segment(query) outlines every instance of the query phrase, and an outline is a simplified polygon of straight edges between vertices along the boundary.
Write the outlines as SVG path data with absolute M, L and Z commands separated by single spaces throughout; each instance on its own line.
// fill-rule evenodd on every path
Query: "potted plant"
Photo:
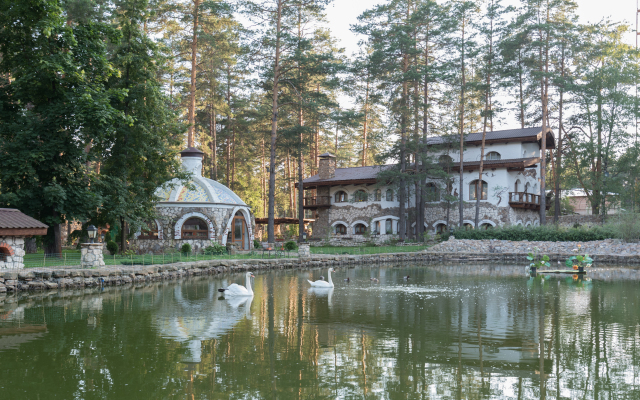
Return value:
M 593 263 L 593 259 L 587 254 L 582 255 L 576 254 L 565 261 L 565 265 L 572 268 L 580 273 L 584 273 L 584 267 L 591 267 L 592 263 Z M 578 253 L 580 251 L 581 245 L 578 245 L 576 249 L 572 249 L 574 253 Z
M 535 274 L 538 268 L 545 266 L 550 268 L 549 257 L 546 255 L 539 255 L 539 248 L 535 247 L 533 252 L 529 252 L 526 258 L 530 263 L 529 265 L 531 274 Z

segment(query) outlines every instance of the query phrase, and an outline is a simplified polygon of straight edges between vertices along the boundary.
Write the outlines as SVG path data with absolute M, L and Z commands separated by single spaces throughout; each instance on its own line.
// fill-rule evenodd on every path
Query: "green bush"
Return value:
M 257 239 L 254 239 L 253 244 L 255 249 L 259 249 L 263 246 L 261 246 L 261 242 Z
M 212 245 L 205 248 L 204 250 L 204 254 L 207 255 L 221 255 L 225 253 L 226 253 L 226 247 L 218 243 L 212 243 Z
M 190 254 L 192 250 L 191 245 L 188 243 L 184 243 L 181 247 L 181 253 L 187 255 L 185 254 Z
M 107 242 L 107 250 L 111 253 L 109 254 L 113 255 L 117 254 L 119 250 L 119 246 L 118 245 L 115 241 L 110 240 L 108 241 Z
M 625 213 L 620 215 L 614 220 L 607 223 L 605 227 L 615 232 L 617 237 L 627 242 L 637 242 L 640 238 L 640 221 L 637 214 Z
M 457 239 L 472 239 L 477 240 L 490 239 L 520 241 L 590 241 L 601 240 L 619 237 L 614 230 L 608 226 L 603 227 L 581 228 L 560 228 L 554 225 L 548 226 L 540 226 L 528 228 L 524 228 L 520 226 L 482 230 L 468 229 L 470 230 L 458 230 L 451 232 L 444 232 L 441 236 L 442 240 L 448 240 L 449 236 L 453 235 Z
M 284 244 L 284 249 L 288 251 L 293 251 L 298 249 L 298 247 L 295 241 L 289 241 Z

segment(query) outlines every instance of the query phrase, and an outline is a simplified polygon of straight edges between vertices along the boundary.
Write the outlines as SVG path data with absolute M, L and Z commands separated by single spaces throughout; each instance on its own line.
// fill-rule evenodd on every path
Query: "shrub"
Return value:
M 118 253 L 119 249 L 118 244 L 114 241 L 111 240 L 107 241 L 107 249 L 110 253 L 110 254 L 114 255 Z
M 185 254 L 190 254 L 192 249 L 190 244 L 188 243 L 184 243 L 181 247 L 181 253 L 187 255 Z
M 212 245 L 205 248 L 204 250 L 204 254 L 207 255 L 221 255 L 225 253 L 226 253 L 226 247 L 218 243 L 212 243 Z
M 298 249 L 298 247 L 295 241 L 289 241 L 284 244 L 284 249 L 288 251 L 293 251 Z
M 442 240 L 448 240 L 449 236 L 453 235 L 457 239 L 473 239 L 477 240 L 492 239 L 518 241 L 591 241 L 608 239 L 617 237 L 616 232 L 610 227 L 574 228 L 561 228 L 554 225 L 550 226 L 540 226 L 528 228 L 524 228 L 520 226 L 501 228 L 497 228 L 486 230 L 458 230 L 451 232 L 444 232 L 441 236 Z
M 607 223 L 605 227 L 615 232 L 616 236 L 626 242 L 634 242 L 640 239 L 640 222 L 637 215 L 631 214 L 621 214 L 617 220 Z
M 261 243 L 258 239 L 254 239 L 253 244 L 255 249 L 260 249 L 261 247 Z

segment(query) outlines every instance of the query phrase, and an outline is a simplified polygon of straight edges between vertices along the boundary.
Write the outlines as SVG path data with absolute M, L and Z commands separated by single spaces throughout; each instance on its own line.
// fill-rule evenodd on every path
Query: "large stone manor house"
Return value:
M 449 186 L 452 195 L 462 196 L 464 201 L 464 223 L 466 227 L 474 226 L 476 190 L 477 185 L 481 185 L 480 218 L 480 228 L 515 225 L 530 226 L 539 224 L 540 196 L 540 160 L 542 129 L 538 127 L 487 132 L 485 140 L 485 156 L 482 181 L 478 182 L 482 133 L 474 133 L 466 135 L 463 163 L 463 193 L 459 193 L 459 150 L 444 150 L 442 144 L 448 138 L 436 137 L 428 140 L 430 154 L 449 165 L 453 182 Z M 344 168 L 336 168 L 335 156 L 326 153 L 320 156 L 318 174 L 303 180 L 305 195 L 304 209 L 313 210 L 315 221 L 312 226 L 312 238 L 342 237 L 354 240 L 362 240 L 371 233 L 377 240 L 384 240 L 398 233 L 399 203 L 396 189 L 377 180 L 378 173 L 389 166 L 375 166 Z M 443 202 L 443 194 L 448 190 L 442 180 L 427 180 L 427 198 L 424 225 L 426 231 L 435 234 L 447 229 L 447 208 L 449 213 L 448 224 L 454 229 L 459 221 L 458 204 Z M 554 135 L 551 130 L 546 128 L 546 149 L 555 149 Z M 415 194 L 410 194 L 406 205 L 408 210 L 415 209 Z M 416 220 L 408 214 L 407 230 L 415 231 Z

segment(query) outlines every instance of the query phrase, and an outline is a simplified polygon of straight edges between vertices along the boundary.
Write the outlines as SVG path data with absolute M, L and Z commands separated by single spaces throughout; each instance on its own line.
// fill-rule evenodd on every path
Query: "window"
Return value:
M 6 247 L 0 247 L 0 262 L 6 262 L 8 258 L 11 254 L 10 250 Z
M 389 188 L 386 192 L 386 201 L 393 201 L 393 191 L 390 189 Z
M 358 223 L 360 224 L 356 224 L 354 228 L 354 234 L 359 235 L 361 235 L 365 233 L 367 228 L 366 227 L 364 224 Z
M 357 202 L 364 202 L 368 200 L 368 195 L 366 191 L 362 190 L 359 190 L 354 193 L 354 201 Z
M 453 163 L 453 159 L 450 156 L 446 155 L 441 155 L 438 160 L 438 163 L 443 166 L 449 166 Z
M 478 181 L 479 180 L 475 180 L 470 183 L 469 188 L 469 199 L 472 200 L 476 200 Z M 485 181 L 481 181 L 481 196 L 480 200 L 487 200 L 488 185 Z
M 437 234 L 441 234 L 445 232 L 447 230 L 446 228 L 446 224 L 442 223 L 436 225 L 436 232 Z
M 139 236 L 138 235 L 138 239 L 148 239 L 157 240 L 158 238 L 158 228 L 156 222 L 152 220 L 153 221 L 147 221 L 141 228 L 141 232 Z
M 530 188 L 530 184 L 528 183 L 527 182 L 524 186 L 524 192 L 527 193 L 528 193 Z
M 183 225 L 181 230 L 182 234 L 182 239 L 208 239 L 208 230 L 206 222 L 198 218 L 189 218 Z
M 346 225 L 342 224 L 338 224 L 336 225 L 335 226 L 335 233 L 338 234 L 345 234 L 347 233 L 347 229 Z
M 493 226 L 492 225 L 488 223 L 485 223 L 480 225 L 480 230 L 488 230 L 493 228 Z
M 468 223 L 464 223 L 463 226 L 464 230 L 473 230 L 474 228 L 472 224 Z
M 493 151 L 488 153 L 487 153 L 485 157 L 485 160 L 500 160 L 501 158 L 501 157 L 500 153 Z
M 393 234 L 392 225 L 392 221 L 391 219 L 387 219 L 385 222 L 385 233 L 388 234 Z
M 347 201 L 347 196 L 346 192 L 342 191 L 339 191 L 335 193 L 335 201 L 336 203 L 345 202 Z
M 425 201 L 429 202 L 433 202 L 438 201 L 439 195 L 437 186 L 433 183 L 427 183 L 425 188 L 426 196 Z
M 520 180 L 518 178 L 515 182 L 514 188 L 514 192 L 519 192 L 519 188 L 520 190 L 522 185 Z
M 380 189 L 376 189 L 374 193 L 374 201 L 381 201 L 382 195 L 381 196 L 381 191 Z
M 373 225 L 372 232 L 374 234 L 380 234 L 380 221 L 376 221 Z

